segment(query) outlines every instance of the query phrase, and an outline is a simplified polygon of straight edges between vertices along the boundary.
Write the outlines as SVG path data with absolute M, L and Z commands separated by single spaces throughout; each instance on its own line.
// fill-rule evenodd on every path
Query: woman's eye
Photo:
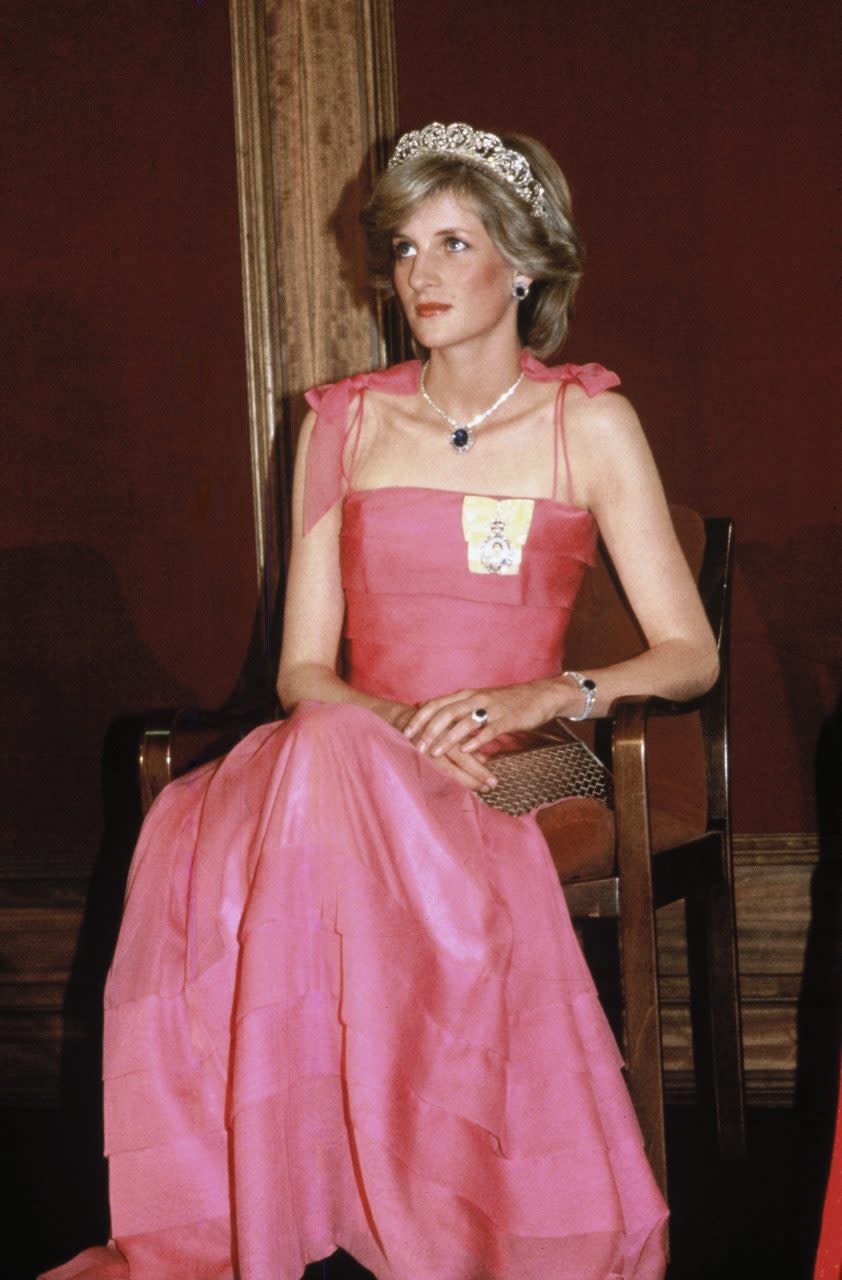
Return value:
M 401 258 L 406 258 L 414 255 L 415 251 L 415 247 L 408 241 L 401 240 L 393 242 L 392 249 L 393 255 L 396 259 Z
M 465 241 L 458 237 L 452 236 L 446 238 L 445 245 L 449 252 L 460 252 L 468 248 L 468 247 Z

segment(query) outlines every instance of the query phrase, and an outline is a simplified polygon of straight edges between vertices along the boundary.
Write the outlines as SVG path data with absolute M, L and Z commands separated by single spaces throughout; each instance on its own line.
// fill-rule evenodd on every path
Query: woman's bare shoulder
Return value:
M 567 390 L 565 408 L 569 421 L 582 425 L 583 429 L 627 429 L 630 425 L 639 424 L 639 418 L 629 398 L 621 391 L 614 389 L 601 390 L 591 394 L 576 383 L 572 383 Z
M 636 409 L 626 395 L 615 390 L 606 390 L 589 397 L 580 387 L 572 386 L 569 391 L 565 408 L 565 429 L 570 447 L 587 451 L 606 451 L 611 455 L 625 455 L 628 451 L 637 452 L 648 449 L 642 425 Z
M 659 485 L 656 468 L 638 413 L 626 395 L 613 390 L 605 390 L 589 398 L 580 388 L 571 388 L 565 416 L 565 428 L 572 471 L 576 484 L 591 509 L 599 509 L 613 496 L 617 500 L 630 489 Z

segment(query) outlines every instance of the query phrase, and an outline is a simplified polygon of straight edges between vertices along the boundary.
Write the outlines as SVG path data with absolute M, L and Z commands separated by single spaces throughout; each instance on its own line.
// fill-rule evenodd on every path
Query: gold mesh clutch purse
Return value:
M 507 741 L 514 740 L 516 744 L 512 749 L 508 747 L 489 757 L 489 765 L 498 780 L 497 788 L 478 797 L 487 804 L 512 816 L 518 816 L 539 807 L 572 797 L 591 797 L 609 805 L 612 801 L 611 774 L 595 754 L 560 721 L 554 721 L 551 728 L 507 736 Z

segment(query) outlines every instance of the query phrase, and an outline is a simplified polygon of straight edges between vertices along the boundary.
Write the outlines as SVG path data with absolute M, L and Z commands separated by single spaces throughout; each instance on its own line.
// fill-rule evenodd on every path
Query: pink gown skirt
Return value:
M 289 721 L 259 728 L 226 758 L 167 787 L 146 822 L 132 871 L 123 926 L 106 993 L 105 1098 L 113 1241 L 50 1273 L 50 1280 L 298 1280 L 306 1265 L 342 1246 L 381 1280 L 653 1280 L 663 1275 L 666 1210 L 644 1157 L 617 1051 L 574 935 L 549 853 L 532 817 L 512 819 L 489 808 L 441 773 L 396 731 L 362 708 L 305 703 Z

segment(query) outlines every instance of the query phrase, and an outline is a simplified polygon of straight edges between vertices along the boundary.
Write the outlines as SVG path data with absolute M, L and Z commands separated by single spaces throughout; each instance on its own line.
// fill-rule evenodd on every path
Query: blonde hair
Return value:
M 519 339 L 544 361 L 559 350 L 566 336 L 574 297 L 582 272 L 584 251 L 572 221 L 570 191 L 563 173 L 546 148 L 530 137 L 511 134 L 500 136 L 506 147 L 523 154 L 545 193 L 545 216 L 537 216 L 506 180 L 467 158 L 445 152 L 419 152 L 380 176 L 360 217 L 368 239 L 372 278 L 376 288 L 392 291 L 392 238 L 403 222 L 425 200 L 446 190 L 469 200 L 501 255 L 518 271 L 534 279 L 528 298 L 518 304 Z

